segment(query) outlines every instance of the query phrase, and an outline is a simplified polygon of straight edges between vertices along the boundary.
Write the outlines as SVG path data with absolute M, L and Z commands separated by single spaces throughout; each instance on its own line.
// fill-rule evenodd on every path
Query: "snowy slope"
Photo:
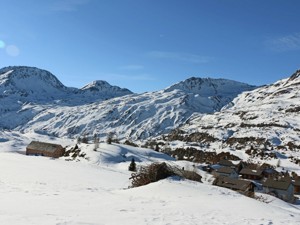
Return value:
M 151 150 L 124 146 L 115 144 L 111 145 L 101 144 L 95 153 L 92 145 L 80 145 L 91 159 L 78 162 L 62 159 L 55 160 L 44 157 L 28 156 L 18 153 L 30 139 L 37 139 L 41 141 L 48 141 L 48 137 L 39 136 L 33 133 L 24 135 L 16 133 L 6 133 L 7 140 L 12 135 L 17 136 L 20 142 L 4 145 L 5 142 L 0 143 L 1 148 L 0 157 L 0 195 L 1 202 L 0 207 L 0 224 L 8 224 L 13 225 L 26 224 L 30 225 L 51 224 L 67 225 L 82 224 L 124 225 L 131 224 L 170 224 L 174 225 L 191 224 L 234 224 L 238 225 L 249 224 L 300 224 L 300 210 L 299 205 L 292 205 L 269 196 L 267 204 L 244 196 L 230 190 L 213 186 L 204 179 L 204 183 L 199 183 L 171 178 L 137 188 L 128 189 L 130 182 L 129 178 L 131 174 L 127 169 L 129 164 L 126 158 L 136 157 L 138 165 L 158 161 L 165 161 L 172 164 L 183 163 L 175 161 L 169 157 Z M 55 139 L 51 141 L 66 144 L 72 144 L 68 139 Z
M 241 94 L 222 110 L 211 115 L 205 115 L 201 117 L 196 116 L 187 123 L 182 129 L 188 135 L 196 132 L 209 134 L 214 140 L 210 142 L 209 148 L 215 148 L 219 151 L 231 149 L 247 151 L 250 156 L 255 156 L 259 158 L 264 158 L 268 156 L 267 154 L 261 156 L 260 152 L 269 153 L 275 153 L 277 158 L 288 159 L 293 162 L 300 159 L 300 119 L 299 115 L 300 109 L 300 71 L 298 71 L 290 77 L 279 81 L 273 84 L 259 88 L 249 92 L 245 92 Z M 256 153 L 253 149 L 257 150 Z
M 109 85 L 107 82 L 101 81 L 92 82 L 81 89 L 71 88 L 65 87 L 54 75 L 47 71 L 32 67 L 20 66 L 16 66 L 12 67 L 7 67 L 0 69 L 0 128 L 12 129 L 18 126 L 26 123 L 38 113 L 54 106 L 71 106 L 84 105 L 92 102 L 105 100 L 116 97 L 132 94 L 132 92 L 127 89 L 123 89 L 118 87 Z
M 243 83 L 223 79 L 197 78 L 191 78 L 160 91 L 140 94 L 132 94 L 126 89 L 110 86 L 106 81 L 95 81 L 80 89 L 68 88 L 64 86 L 49 72 L 30 67 L 9 67 L 0 70 L 0 93 L 2 93 L 0 112 L 0 128 L 13 129 L 25 132 L 33 131 L 50 135 L 74 137 L 84 134 L 90 135 L 97 133 L 104 138 L 109 132 L 113 132 L 120 138 L 143 139 L 161 134 L 166 133 L 182 124 L 194 114 L 212 113 L 219 110 L 241 92 L 254 89 L 254 87 Z
M 210 87 L 206 84 L 201 83 L 202 79 L 198 78 L 197 89 L 189 89 L 173 86 L 164 90 L 155 92 L 129 95 L 91 104 L 71 107 L 67 106 L 52 107 L 39 113 L 31 120 L 26 124 L 19 127 L 16 129 L 26 132 L 34 130 L 35 131 L 62 136 L 68 136 L 73 137 L 78 135 L 87 134 L 91 135 L 96 133 L 104 137 L 110 132 L 114 132 L 118 138 L 122 139 L 126 138 L 137 139 L 142 139 L 168 132 L 186 121 L 189 117 L 195 113 L 210 113 L 218 110 L 235 97 L 239 91 L 253 89 L 252 86 L 247 85 L 236 82 L 222 80 L 219 88 L 217 86 L 218 80 L 216 80 L 216 86 Z M 236 90 L 231 92 L 221 85 L 227 82 L 231 83 L 230 88 Z M 202 88 L 213 93 L 203 94 Z M 190 79 L 184 82 L 189 83 Z M 214 83 L 211 79 L 209 83 Z

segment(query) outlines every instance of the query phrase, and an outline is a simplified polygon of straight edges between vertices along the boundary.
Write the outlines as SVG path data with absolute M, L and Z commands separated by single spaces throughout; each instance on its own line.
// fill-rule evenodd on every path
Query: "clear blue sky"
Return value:
M 46 0 L 2 0 L 0 8 L 0 67 L 15 65 L 33 66 L 48 70 L 58 77 L 66 86 L 81 87 L 94 80 L 105 80 L 114 85 L 128 88 L 135 92 L 159 90 L 177 82 L 193 76 L 231 79 L 257 85 L 268 84 L 291 75 L 295 70 L 300 69 L 300 0 L 294 0 Z

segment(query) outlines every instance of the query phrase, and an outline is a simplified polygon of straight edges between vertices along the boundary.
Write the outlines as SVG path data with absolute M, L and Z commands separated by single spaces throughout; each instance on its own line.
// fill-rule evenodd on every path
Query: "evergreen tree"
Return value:
M 94 151 L 95 151 L 99 148 L 99 144 L 100 140 L 97 134 L 94 134 Z
M 160 149 L 158 144 L 156 144 L 155 149 L 155 151 L 159 152 Z
M 136 159 L 132 158 L 131 162 L 128 169 L 130 170 L 128 171 L 134 171 L 132 172 L 136 171 L 136 165 L 135 160 Z
M 107 138 L 106 142 L 109 144 L 111 144 L 113 140 L 114 133 L 113 132 L 109 132 L 107 136 Z
M 77 144 L 80 144 L 82 141 L 81 137 L 79 136 L 77 139 Z
M 88 139 L 87 134 L 84 134 L 83 138 L 82 139 L 82 143 L 87 144 L 88 144 Z

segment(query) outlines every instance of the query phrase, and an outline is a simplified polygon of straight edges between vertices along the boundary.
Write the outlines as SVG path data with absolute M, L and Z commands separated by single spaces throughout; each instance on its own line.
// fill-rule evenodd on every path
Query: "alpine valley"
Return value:
M 113 86 L 104 81 L 95 81 L 79 89 L 64 86 L 54 75 L 47 71 L 33 67 L 19 66 L 0 68 L 0 224 L 69 225 L 81 224 L 92 225 L 116 225 L 123 224 L 156 225 L 229 224 L 237 225 L 256 224 L 268 225 L 275 224 L 300 224 L 300 208 L 299 193 L 295 191 L 300 173 L 300 71 L 296 71 L 292 76 L 269 85 L 258 87 L 230 80 L 192 77 L 159 91 L 136 94 L 127 89 Z M 59 158 L 44 157 L 38 152 L 28 154 L 27 147 L 41 144 L 51 149 L 58 146 L 62 153 Z M 257 179 L 248 178 L 240 179 L 243 175 L 241 171 L 250 168 L 250 175 L 271 171 L 276 177 L 266 175 Z M 229 182 L 217 173 L 228 169 L 236 177 Z M 278 192 L 270 191 L 267 183 L 268 179 L 280 183 Z M 140 178 L 142 185 L 134 186 L 134 182 Z M 128 171 L 133 163 L 135 169 Z M 286 191 L 281 188 L 287 184 Z M 227 165 L 221 164 L 222 159 Z M 159 170 L 148 169 L 157 167 Z M 195 173 L 198 180 L 194 179 Z

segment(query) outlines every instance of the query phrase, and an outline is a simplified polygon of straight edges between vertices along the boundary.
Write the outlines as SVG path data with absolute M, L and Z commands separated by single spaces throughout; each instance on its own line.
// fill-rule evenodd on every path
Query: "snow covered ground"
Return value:
M 70 225 L 78 224 L 82 225 L 131 224 L 141 225 L 146 224 L 172 225 L 197 224 L 262 224 L 266 225 L 275 224 L 300 224 L 300 205 L 292 205 L 269 196 L 269 204 L 246 197 L 229 190 L 213 186 L 209 183 L 210 177 L 202 172 L 203 183 L 199 183 L 171 178 L 138 188 L 128 189 L 130 182 L 129 178 L 131 174 L 127 169 L 132 156 L 136 159 L 137 165 L 146 164 L 157 161 L 164 161 L 188 168 L 192 164 L 182 161 L 178 162 L 163 154 L 150 150 L 115 144 L 111 145 L 101 143 L 97 151 L 93 151 L 93 145 L 83 145 L 79 146 L 87 153 L 89 160 L 81 159 L 77 161 L 67 161 L 63 158 L 55 160 L 45 157 L 27 156 L 21 153 L 32 139 L 60 143 L 65 146 L 75 144 L 72 140 L 64 139 L 53 139 L 32 133 L 26 134 L 2 132 L 0 143 L 0 223 L 13 225 L 17 224 Z M 11 140 L 12 135 L 15 141 Z

